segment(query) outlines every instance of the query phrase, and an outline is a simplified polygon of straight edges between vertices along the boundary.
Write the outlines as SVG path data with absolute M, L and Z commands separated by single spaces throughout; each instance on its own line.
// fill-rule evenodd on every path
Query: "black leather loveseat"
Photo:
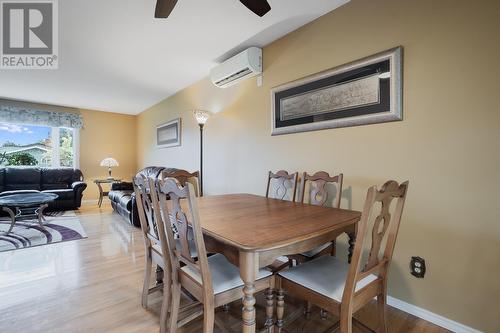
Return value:
M 137 227 L 140 227 L 140 223 L 138 213 L 133 186 L 133 184 L 129 182 L 120 182 L 112 184 L 112 185 L 108 195 L 112 206 L 115 211 L 125 218 L 128 222 Z M 181 169 L 152 166 L 151 167 L 147 167 L 139 171 L 136 176 L 141 176 L 158 178 L 162 175 L 168 174 L 180 171 L 184 171 L 187 176 L 198 177 L 198 172 L 190 173 Z
M 58 198 L 53 202 L 49 204 L 48 210 L 68 210 L 75 209 L 80 207 L 83 193 L 87 185 L 83 180 L 83 174 L 79 169 L 67 168 L 49 168 L 27 167 L 6 167 L 0 169 L 0 196 L 25 192 L 30 191 L 38 191 L 58 194 Z

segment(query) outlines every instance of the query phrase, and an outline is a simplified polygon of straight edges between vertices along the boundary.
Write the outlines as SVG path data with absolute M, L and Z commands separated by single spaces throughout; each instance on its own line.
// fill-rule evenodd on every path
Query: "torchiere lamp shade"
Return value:
M 199 125 L 204 125 L 207 121 L 210 116 L 210 112 L 201 110 L 196 110 L 193 112 L 196 120 Z

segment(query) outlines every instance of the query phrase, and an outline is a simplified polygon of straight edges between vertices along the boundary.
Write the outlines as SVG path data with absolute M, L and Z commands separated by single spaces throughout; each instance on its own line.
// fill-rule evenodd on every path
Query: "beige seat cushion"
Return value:
M 332 256 L 321 256 L 321 257 L 297 266 L 293 267 L 288 270 L 279 273 L 279 275 L 286 279 L 296 283 L 332 299 L 338 302 L 341 302 L 347 276 L 349 265 Z M 361 289 L 378 278 L 372 274 L 357 282 L 356 291 Z
M 325 244 L 324 244 L 312 250 L 302 253 L 300 254 L 309 258 L 311 258 L 313 257 L 325 249 L 329 247 L 332 243 L 330 242 Z
M 243 281 L 241 280 L 238 267 L 237 267 L 229 262 L 223 254 L 216 254 L 207 258 L 211 275 L 214 294 L 218 294 L 235 288 L 243 286 Z M 185 273 L 189 275 L 200 284 L 202 283 L 201 277 L 196 270 L 193 269 L 189 266 L 185 266 L 181 268 Z M 263 269 L 259 270 L 257 280 L 270 276 L 272 273 Z

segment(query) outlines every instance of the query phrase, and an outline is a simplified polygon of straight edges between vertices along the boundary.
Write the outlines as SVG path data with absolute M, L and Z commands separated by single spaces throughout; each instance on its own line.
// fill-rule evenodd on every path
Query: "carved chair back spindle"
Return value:
M 148 241 L 147 247 L 151 246 L 151 243 L 160 245 L 164 245 L 166 250 L 166 234 L 165 236 L 163 221 L 156 216 L 151 195 L 151 188 L 149 179 L 144 176 L 135 176 L 133 181 L 135 196 L 138 208 L 139 219 L 141 224 L 141 229 L 144 235 L 144 239 Z
M 179 185 L 185 186 L 187 181 L 188 182 L 194 185 L 195 191 L 195 196 L 198 197 L 199 195 L 199 171 L 192 172 L 192 173 L 188 171 L 180 169 L 172 171 L 167 169 L 163 171 L 161 175 L 161 179 L 170 178 L 175 178 L 181 184 Z
M 336 208 L 340 208 L 343 179 L 343 173 L 332 177 L 325 171 L 320 171 L 310 175 L 304 172 L 301 179 L 300 202 L 323 206 L 328 205 L 329 193 L 328 184 L 335 184 L 335 196 L 332 202 L 332 207 Z
M 293 173 L 289 174 L 286 170 L 281 170 L 275 173 L 269 171 L 268 176 L 266 192 L 266 197 L 269 197 L 282 200 L 286 200 L 287 194 L 290 193 L 290 201 L 294 202 L 296 197 L 296 193 L 298 180 L 298 172 Z M 274 187 L 271 186 L 274 179 Z M 269 194 L 272 190 L 272 195 Z

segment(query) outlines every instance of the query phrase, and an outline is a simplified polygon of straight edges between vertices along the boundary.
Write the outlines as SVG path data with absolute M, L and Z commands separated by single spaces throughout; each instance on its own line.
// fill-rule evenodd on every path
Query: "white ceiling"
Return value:
M 237 0 L 180 0 L 168 19 L 153 19 L 155 0 L 59 0 L 59 70 L 0 70 L 0 97 L 42 103 L 130 114 L 137 114 L 187 86 L 208 75 L 210 68 L 248 46 L 263 46 L 349 1 L 345 0 L 269 0 L 272 9 L 263 19 L 252 13 Z

